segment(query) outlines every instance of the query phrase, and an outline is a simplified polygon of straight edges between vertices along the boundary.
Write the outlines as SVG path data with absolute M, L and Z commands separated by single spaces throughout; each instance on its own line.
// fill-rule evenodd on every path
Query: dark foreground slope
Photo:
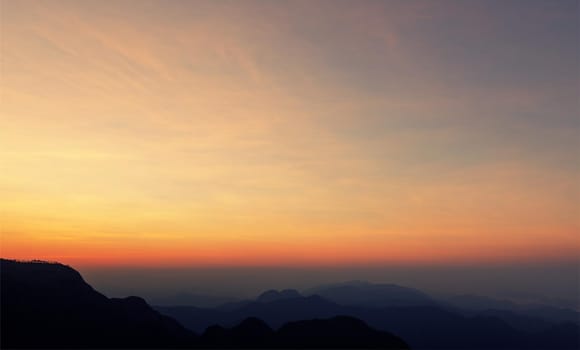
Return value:
M 187 330 L 174 320 L 155 311 L 142 298 L 130 297 L 122 299 L 110 299 L 92 289 L 74 269 L 61 264 L 36 262 L 17 262 L 3 259 L 0 266 L 1 278 L 1 348 L 38 348 L 137 347 L 186 347 L 195 341 L 195 334 Z
M 254 318 L 247 319 L 236 326 L 228 329 L 218 326 L 209 327 L 200 338 L 169 317 L 160 314 L 154 310 L 140 297 L 130 297 L 122 299 L 108 298 L 97 292 L 85 282 L 79 273 L 70 267 L 56 263 L 34 262 L 19 262 L 0 259 L 1 291 L 1 327 L 0 348 L 193 348 L 362 348 L 409 349 L 402 340 L 388 333 L 374 330 L 361 321 L 350 317 L 341 317 L 325 320 L 302 321 L 285 325 L 275 332 L 261 320 Z

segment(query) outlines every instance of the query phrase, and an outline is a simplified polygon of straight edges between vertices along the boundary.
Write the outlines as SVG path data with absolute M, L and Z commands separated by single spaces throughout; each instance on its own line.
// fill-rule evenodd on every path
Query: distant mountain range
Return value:
M 287 323 L 275 331 L 258 318 L 248 318 L 231 327 L 211 326 L 200 335 L 183 327 L 173 319 L 154 310 L 142 299 L 134 296 L 122 299 L 110 299 L 99 293 L 86 283 L 78 272 L 67 266 L 58 263 L 22 262 L 0 259 L 1 309 L 1 333 L 0 348 L 200 348 L 362 348 L 409 349 L 403 340 L 387 332 L 374 330 L 360 320 L 347 316 Z M 265 294 L 265 300 L 276 296 Z
M 388 284 L 374 285 L 367 282 L 355 281 L 319 287 L 306 291 L 304 296 L 293 290 L 279 292 L 272 290 L 262 293 L 257 299 L 230 303 L 214 308 L 203 308 L 183 306 L 169 307 L 156 307 L 160 312 L 170 315 L 192 330 L 202 331 L 212 323 L 229 327 L 248 317 L 257 317 L 263 320 L 271 327 L 275 328 L 292 321 L 317 318 L 329 318 L 338 315 L 349 315 L 362 320 L 377 329 L 391 331 L 400 336 L 414 348 L 493 349 L 497 348 L 538 349 L 578 349 L 580 340 L 579 320 L 569 317 L 578 314 L 571 310 L 567 310 L 559 315 L 544 318 L 510 310 L 492 309 L 462 309 L 447 301 L 436 300 L 417 290 Z M 325 296 L 311 294 L 318 291 Z M 478 304 L 484 300 L 476 297 Z
M 467 314 L 487 314 L 498 311 L 506 311 L 510 313 L 516 313 L 525 316 L 542 319 L 553 323 L 564 322 L 571 322 L 580 324 L 580 312 L 570 309 L 535 303 L 529 304 L 520 304 L 507 300 L 498 299 L 476 295 L 458 295 L 440 300 L 439 304 L 458 309 Z
M 159 306 L 152 308 L 140 297 L 108 298 L 94 290 L 74 269 L 58 263 L 20 262 L 2 259 L 0 264 L 1 288 L 1 348 L 308 348 L 461 349 L 580 349 L 580 322 L 577 311 L 554 308 L 532 309 L 475 296 L 465 296 L 457 299 L 437 300 L 418 290 L 389 284 L 375 284 L 357 281 L 319 287 L 301 293 L 292 289 L 266 291 L 253 300 L 236 301 L 210 308 L 186 306 Z
M 200 338 L 199 344 L 204 348 L 290 348 L 294 349 L 309 348 L 373 348 L 396 349 L 408 349 L 408 345 L 401 339 L 387 332 L 376 331 L 360 320 L 347 316 L 338 316 L 328 319 L 319 319 L 290 322 L 275 330 L 258 318 L 247 318 L 235 327 L 227 328 L 216 325 L 209 327 Z
M 363 281 L 352 281 L 321 286 L 310 289 L 305 291 L 305 295 L 318 295 L 330 301 L 343 305 L 379 307 L 396 306 L 418 306 L 435 305 L 436 301 L 426 294 L 416 289 L 390 284 L 375 284 Z
M 281 291 L 274 290 L 270 290 L 266 291 L 259 295 L 256 301 L 261 302 L 266 302 L 264 303 L 280 300 L 298 298 L 302 296 L 297 290 L 293 289 L 286 289 Z
M 444 296 L 434 297 L 417 289 L 390 284 L 377 284 L 364 281 L 350 281 L 319 286 L 301 291 L 293 289 L 286 289 L 281 291 L 273 290 L 266 291 L 254 299 L 241 300 L 235 297 L 206 295 L 198 293 L 181 293 L 167 296 L 148 299 L 151 305 L 164 306 L 194 306 L 200 308 L 214 308 L 222 310 L 231 310 L 255 301 L 260 301 L 264 302 L 278 299 L 302 296 L 318 295 L 339 305 L 350 306 L 384 307 L 391 306 L 436 306 L 468 316 L 487 315 L 500 312 L 506 315 L 510 314 L 544 320 L 550 323 L 571 322 L 580 324 L 580 312 L 574 309 L 538 302 L 515 302 L 510 300 L 471 294 Z

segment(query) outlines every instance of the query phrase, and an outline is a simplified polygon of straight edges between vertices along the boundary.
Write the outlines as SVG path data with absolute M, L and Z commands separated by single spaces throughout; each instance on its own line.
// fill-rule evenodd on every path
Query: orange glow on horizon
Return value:
M 434 245 L 429 242 L 414 241 L 399 243 L 369 244 L 363 241 L 308 244 L 275 244 L 249 242 L 243 243 L 224 242 L 201 244 L 185 244 L 181 242 L 144 241 L 127 242 L 123 244 L 115 243 L 110 245 L 70 242 L 33 244 L 29 240 L 20 242 L 11 242 L 7 249 L 5 244 L 2 253 L 4 257 L 22 260 L 36 259 L 62 262 L 74 266 L 104 267 L 108 266 L 147 267 L 222 267 L 281 266 L 292 267 L 355 266 L 420 265 L 454 265 L 487 264 L 542 261 L 574 261 L 580 248 L 575 240 L 571 240 L 567 246 L 516 242 L 473 242 L 469 243 L 447 242 Z
M 0 254 L 6 258 L 56 260 L 74 265 L 101 266 L 125 265 L 204 266 L 280 265 L 303 266 L 374 264 L 460 263 L 568 259 L 580 253 L 580 169 L 577 161 L 578 127 L 567 119 L 578 105 L 565 80 L 536 85 L 528 81 L 545 81 L 551 58 L 539 59 L 533 43 L 495 45 L 487 58 L 456 55 L 457 46 L 426 27 L 449 22 L 437 16 L 448 16 L 451 9 L 436 10 L 443 4 L 397 6 L 371 2 L 350 8 L 353 4 L 259 3 L 101 1 L 53 1 L 49 2 L 7 1 L 2 3 L 2 70 L 0 98 Z M 510 35 L 487 33 L 503 26 L 477 27 L 486 21 L 475 20 L 461 32 L 465 43 L 494 41 Z M 515 55 L 526 69 L 524 75 L 508 58 Z M 553 18 L 536 19 L 548 27 Z

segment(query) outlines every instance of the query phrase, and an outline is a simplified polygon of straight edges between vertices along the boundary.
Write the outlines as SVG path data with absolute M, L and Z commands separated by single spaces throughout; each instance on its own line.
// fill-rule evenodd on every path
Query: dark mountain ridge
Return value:
M 154 310 L 141 298 L 133 296 L 125 298 L 109 298 L 99 293 L 86 283 L 78 272 L 66 265 L 36 261 L 24 262 L 0 259 L 1 293 L 1 329 L 0 348 L 205 348 L 286 348 L 290 347 L 313 348 L 364 348 L 409 349 L 403 340 L 389 333 L 377 331 L 367 326 L 364 322 L 347 317 L 313 321 L 312 327 L 308 321 L 274 331 L 264 322 L 256 318 L 247 318 L 231 328 L 211 326 L 200 337 L 183 327 L 175 320 Z M 292 299 L 284 299 L 271 301 L 271 304 Z M 295 293 L 289 292 L 281 294 L 291 295 Z M 355 329 L 347 326 L 356 324 Z
M 229 310 L 217 309 L 206 309 L 191 307 L 160 307 L 160 312 L 173 316 L 185 326 L 193 330 L 204 330 L 210 323 L 229 327 L 248 317 L 253 316 L 262 319 L 272 328 L 280 327 L 284 324 L 305 319 L 330 318 L 341 315 L 348 315 L 366 322 L 369 326 L 379 330 L 386 330 L 400 336 L 414 349 L 549 349 L 576 349 L 580 344 L 580 329 L 575 324 L 547 324 L 546 327 L 533 333 L 517 329 L 494 315 L 482 315 L 468 316 L 437 306 L 430 305 L 426 306 L 370 307 L 340 305 L 315 295 L 307 297 L 277 300 L 268 303 L 250 302 L 238 308 Z M 553 337 L 556 332 L 559 336 Z
M 317 295 L 298 296 L 293 292 L 269 292 L 257 301 L 249 302 L 232 309 L 172 308 L 158 308 L 161 312 L 155 311 L 140 297 L 109 298 L 97 292 L 72 268 L 58 263 L 20 262 L 1 259 L 0 264 L 1 290 L 1 348 L 236 348 L 299 347 L 322 348 L 332 347 L 385 348 L 401 348 L 406 343 L 418 349 L 580 349 L 580 329 L 576 323 L 559 323 L 534 332 L 528 332 L 516 329 L 495 314 L 467 316 L 437 305 L 382 307 L 340 305 Z M 200 327 L 201 337 L 183 327 L 174 319 L 163 314 L 174 317 L 189 328 Z M 404 341 L 388 332 L 393 332 L 402 337 Z M 518 322 L 530 322 L 519 318 Z
M 347 316 L 339 316 L 329 319 L 319 319 L 291 322 L 284 325 L 279 330 L 274 330 L 262 320 L 253 317 L 245 319 L 238 325 L 228 329 L 221 326 L 215 325 L 208 328 L 201 337 L 201 346 L 208 348 L 228 348 L 232 347 L 241 348 L 292 348 L 296 349 L 305 348 L 371 348 L 394 349 L 408 349 L 408 345 L 401 339 L 387 332 L 383 332 L 372 329 L 365 323 L 360 320 Z
M 274 290 L 270 290 L 266 291 L 259 295 L 256 301 L 266 303 L 278 300 L 298 298 L 303 297 L 297 290 L 293 289 L 285 289 L 280 291 Z
M 534 303 L 516 303 L 510 300 L 500 299 L 477 295 L 457 295 L 445 298 L 442 298 L 439 302 L 440 305 L 471 315 L 485 313 L 483 314 L 496 313 L 500 310 L 503 312 L 516 313 L 522 316 L 540 319 L 553 323 L 572 322 L 580 325 L 580 312 L 570 309 L 550 305 Z
M 393 306 L 413 306 L 434 305 L 437 303 L 430 296 L 416 289 L 392 284 L 380 283 L 382 284 L 371 283 L 364 281 L 350 281 L 340 283 L 325 285 L 309 289 L 303 294 L 308 295 L 319 295 L 330 301 L 343 305 L 380 307 Z
M 195 334 L 181 326 L 178 322 L 152 309 L 143 299 L 134 296 L 121 299 L 117 298 L 110 299 L 99 293 L 86 283 L 78 272 L 68 266 L 56 263 L 32 262 L 19 262 L 2 259 L 0 263 L 1 281 L 1 312 L 2 348 L 121 347 L 186 347 L 196 338 Z

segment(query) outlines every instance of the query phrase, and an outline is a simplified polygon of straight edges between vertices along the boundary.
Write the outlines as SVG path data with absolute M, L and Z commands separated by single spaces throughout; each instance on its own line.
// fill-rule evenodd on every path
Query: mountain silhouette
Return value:
M 441 299 L 440 305 L 445 306 L 449 309 L 469 315 L 486 314 L 493 314 L 498 315 L 510 323 L 514 321 L 520 325 L 531 325 L 530 320 L 525 321 L 520 318 L 525 317 L 542 320 L 551 324 L 571 322 L 580 325 L 580 311 L 543 304 L 531 303 L 519 304 L 511 301 L 476 295 L 457 295 Z M 516 314 L 520 316 L 518 321 L 513 320 Z
M 110 299 L 99 293 L 86 283 L 78 272 L 67 266 L 56 263 L 32 262 L 19 262 L 2 259 L 0 263 L 1 279 L 1 348 L 39 348 L 136 347 L 145 348 L 168 347 L 186 347 L 195 340 L 195 334 L 181 326 L 178 322 L 153 310 L 144 300 L 138 297 L 114 298 Z
M 233 310 L 215 309 L 204 309 L 192 307 L 160 307 L 159 311 L 176 318 L 185 326 L 193 330 L 201 331 L 211 324 L 218 324 L 223 327 L 231 327 L 247 317 L 257 317 L 263 320 L 272 328 L 282 327 L 285 323 L 308 319 L 330 318 L 342 315 L 348 315 L 360 319 L 374 329 L 392 332 L 400 337 L 414 349 L 570 349 L 577 349 L 580 344 L 580 329 L 574 324 L 557 324 L 545 323 L 545 328 L 528 331 L 517 329 L 495 315 L 468 316 L 437 306 L 410 306 L 388 307 L 346 306 L 331 302 L 319 296 L 276 300 L 269 303 L 251 302 Z
M 469 310 L 484 310 L 491 309 L 512 310 L 512 311 L 517 309 L 517 305 L 513 302 L 508 300 L 498 299 L 483 296 L 468 294 L 463 294 L 461 295 L 454 295 L 450 297 L 443 299 L 444 302 L 451 305 L 462 309 Z
M 259 295 L 256 301 L 266 303 L 278 300 L 297 298 L 303 297 L 297 290 L 293 289 L 286 289 L 281 291 L 274 290 L 270 290 L 266 291 Z
M 393 284 L 376 284 L 363 281 L 351 281 L 340 283 L 320 286 L 311 289 L 305 292 L 306 295 L 310 295 L 315 294 L 323 297 L 338 304 L 345 305 L 368 306 L 378 307 L 393 306 L 407 306 L 430 305 L 437 304 L 434 300 L 426 294 L 418 290 Z
M 294 348 L 304 348 L 312 345 L 318 348 L 384 348 L 407 349 L 408 345 L 400 338 L 386 332 L 381 332 L 370 328 L 367 324 L 360 320 L 349 316 L 339 316 L 326 320 L 322 320 L 318 319 L 292 322 L 286 324 L 279 329 L 277 333 L 282 343 L 285 347 Z
M 181 326 L 177 321 L 154 310 L 141 297 L 108 298 L 96 291 L 73 268 L 57 263 L 49 263 L 37 261 L 23 262 L 0 259 L 1 291 L 1 333 L 0 348 L 264 348 L 271 347 L 278 348 L 299 347 L 304 348 L 353 347 L 360 348 L 409 349 L 402 340 L 388 333 L 376 331 L 362 322 L 351 317 L 284 325 L 276 332 L 265 322 L 255 317 L 245 318 L 228 328 L 216 325 L 207 328 L 201 336 Z M 279 299 L 269 302 L 254 302 L 262 307 L 282 302 L 302 301 L 303 298 Z M 293 291 L 281 295 L 294 295 Z M 312 301 L 318 298 L 304 298 Z M 337 344 L 337 339 L 344 340 Z
M 490 309 L 478 312 L 473 316 L 485 316 L 496 317 L 502 320 L 512 327 L 519 330 L 526 331 L 537 332 L 542 331 L 548 329 L 554 325 L 554 323 L 541 318 L 534 317 L 519 313 L 506 310 Z
M 209 326 L 214 324 L 218 324 L 227 327 L 232 327 L 248 317 L 257 317 L 265 321 L 273 328 L 278 328 L 288 322 L 308 319 L 323 318 L 328 318 L 340 315 L 349 315 L 349 312 L 340 312 L 348 309 L 343 308 L 339 305 L 326 300 L 319 296 L 309 296 L 289 299 L 280 299 L 265 303 L 257 301 L 246 302 L 237 306 L 225 309 L 221 307 L 213 309 L 208 308 L 188 307 L 156 307 L 157 310 L 161 312 L 177 319 L 185 326 L 193 330 L 201 332 Z
M 263 321 L 255 317 L 251 317 L 244 320 L 238 325 L 228 329 L 218 325 L 208 327 L 201 337 L 201 345 L 208 348 L 230 348 L 234 347 L 241 348 L 257 348 L 274 347 L 277 341 L 275 338 L 275 332 Z
M 330 348 L 407 348 L 406 343 L 415 349 L 580 349 L 580 327 L 572 322 L 559 323 L 541 322 L 529 317 L 523 318 L 509 314 L 511 321 L 504 321 L 506 310 L 494 311 L 488 314 L 467 315 L 436 305 L 384 307 L 341 305 L 317 295 L 298 296 L 293 292 L 269 292 L 252 301 L 230 308 L 162 307 L 154 310 L 140 297 L 108 298 L 96 291 L 73 268 L 57 263 L 33 262 L 20 262 L 2 259 L 0 263 L 1 291 L 1 348 Z
M 381 332 L 373 329 L 360 320 L 346 316 L 339 316 L 328 319 L 319 319 L 291 322 L 286 324 L 276 331 L 271 328 L 263 321 L 254 317 L 245 319 L 238 325 L 228 329 L 217 325 L 209 327 L 201 336 L 201 345 L 208 348 L 216 347 L 223 348 L 235 347 L 240 348 L 370 348 L 393 349 L 409 349 L 408 345 L 401 339 L 387 332 Z

